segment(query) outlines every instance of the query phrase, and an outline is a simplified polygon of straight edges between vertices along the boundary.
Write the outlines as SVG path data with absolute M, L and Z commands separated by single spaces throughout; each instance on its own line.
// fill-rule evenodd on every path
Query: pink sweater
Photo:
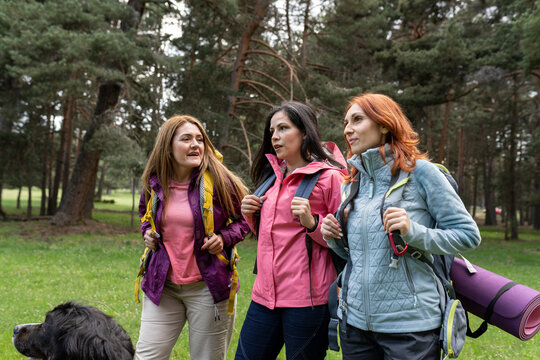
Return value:
M 192 212 L 188 200 L 188 187 L 189 183 L 181 183 L 170 181 L 169 190 L 169 198 L 162 227 L 162 231 L 163 241 L 171 262 L 171 265 L 166 278 L 176 284 L 187 284 L 196 282 L 202 280 L 193 250 L 194 248 L 194 225 Z

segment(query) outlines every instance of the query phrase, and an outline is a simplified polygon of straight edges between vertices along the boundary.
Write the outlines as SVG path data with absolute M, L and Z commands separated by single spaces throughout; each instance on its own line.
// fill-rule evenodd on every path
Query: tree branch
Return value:
M 246 79 L 242 79 L 241 81 L 240 79 L 240 83 L 244 83 L 251 84 L 254 86 L 259 86 L 264 88 L 271 92 L 278 97 L 283 101 L 286 101 L 286 99 L 280 94 L 275 90 L 269 86 L 263 83 L 253 80 Z
M 252 72 L 262 76 L 272 81 L 282 88 L 282 89 L 288 93 L 289 93 L 289 90 L 285 85 L 275 78 L 259 70 L 258 70 L 251 68 L 244 68 L 244 71 L 247 72 Z
M 254 90 L 262 97 L 268 102 L 270 103 L 271 101 L 261 90 L 254 85 L 250 83 L 246 83 L 248 86 Z M 236 118 L 236 115 L 235 116 Z

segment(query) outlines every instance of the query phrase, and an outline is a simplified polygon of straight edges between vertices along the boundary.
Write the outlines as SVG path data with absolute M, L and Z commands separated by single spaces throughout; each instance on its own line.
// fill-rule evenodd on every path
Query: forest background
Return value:
M 129 188 L 136 197 L 140 189 L 140 176 L 160 125 L 173 114 L 190 114 L 201 120 L 230 168 L 242 176 L 251 187 L 248 170 L 262 138 L 264 120 L 271 107 L 287 99 L 308 103 L 318 114 L 322 137 L 346 149 L 343 134 L 344 108 L 352 96 L 365 92 L 385 93 L 401 104 L 420 136 L 421 148 L 450 169 L 460 185 L 460 196 L 473 215 L 484 210 L 486 225 L 494 225 L 501 211 L 507 239 L 519 239 L 518 226 L 526 224 L 540 230 L 540 95 L 540 0 L 340 0 L 328 1 L 306 0 L 177 0 L 0 0 L 0 216 L 9 217 L 1 206 L 2 189 L 28 191 L 26 218 L 32 217 L 32 188 L 41 192 L 39 215 L 58 225 L 70 225 L 92 217 L 93 204 L 111 189 Z

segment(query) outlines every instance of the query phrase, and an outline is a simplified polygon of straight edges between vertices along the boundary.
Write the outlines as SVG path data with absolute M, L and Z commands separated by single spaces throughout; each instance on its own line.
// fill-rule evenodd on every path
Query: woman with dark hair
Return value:
M 432 254 L 453 254 L 474 248 L 480 244 L 480 235 L 476 224 L 442 172 L 417 148 L 418 137 L 397 103 L 385 95 L 365 94 L 352 99 L 347 108 L 344 125 L 344 133 L 348 148 L 348 162 L 351 166 L 351 171 L 342 188 L 343 196 L 348 198 L 354 182 L 358 192 L 347 207 L 339 210 L 346 216 L 346 228 L 342 229 L 340 223 L 332 214 L 322 220 L 322 232 L 330 247 L 345 258 L 349 259 L 344 271 L 343 286 L 338 313 L 340 320 L 340 342 L 344 359 L 440 359 L 440 331 L 442 321 L 438 288 L 436 277 L 428 264 L 406 253 L 396 263 L 392 261 L 393 250 L 391 244 L 392 236 L 400 236 L 404 242 L 432 261 Z M 400 202 L 383 207 L 383 199 L 389 194 L 390 183 L 400 172 L 408 173 L 408 180 L 404 186 Z M 346 249 L 342 238 L 345 234 L 348 245 Z
M 241 210 L 252 230 L 258 236 L 258 243 L 256 267 L 257 273 L 252 293 L 252 300 L 241 331 L 235 359 L 275 359 L 284 345 L 288 359 L 322 359 L 326 356 L 329 315 L 327 305 L 328 290 L 336 275 L 329 250 L 320 232 L 319 219 L 336 210 L 340 202 L 339 190 L 341 181 L 346 171 L 340 163 L 344 163 L 343 157 L 334 143 L 321 144 L 315 113 L 307 106 L 297 102 L 286 102 L 273 109 L 267 116 L 263 140 L 251 170 L 253 183 L 258 186 L 271 175 L 275 174 L 276 180 L 263 196 L 247 195 L 242 201 Z M 295 192 L 304 177 L 317 172 L 322 172 L 309 198 L 295 197 Z M 312 241 L 311 262 L 306 247 L 306 238 L 308 234 Z
M 234 326 L 234 310 L 228 315 L 228 306 L 231 289 L 233 271 L 217 257 L 228 254 L 234 245 L 243 239 L 249 228 L 240 213 L 240 201 L 248 191 L 241 179 L 225 167 L 200 122 L 191 116 L 184 115 L 172 117 L 164 123 L 159 132 L 142 177 L 143 189 L 139 206 L 139 214 L 143 219 L 149 204 L 153 204 L 155 214 L 150 221 L 141 222 L 141 231 L 146 246 L 154 251 L 141 284 L 144 294 L 140 333 L 136 349 L 135 359 L 169 359 L 172 350 L 186 322 L 189 326 L 189 346 L 191 359 L 225 359 Z M 206 235 L 201 206 L 211 199 L 201 199 L 200 182 L 207 179 L 207 171 L 213 184 L 212 202 L 213 222 L 213 233 Z

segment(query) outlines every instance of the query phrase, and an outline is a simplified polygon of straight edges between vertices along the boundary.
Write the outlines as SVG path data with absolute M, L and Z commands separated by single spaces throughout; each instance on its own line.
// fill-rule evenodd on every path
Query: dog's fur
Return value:
M 72 302 L 68 302 L 57 306 L 46 314 L 45 322 L 38 324 L 27 324 L 19 325 L 14 328 L 13 343 L 17 350 L 24 355 L 35 359 L 54 360 L 125 360 L 132 359 L 135 353 L 132 342 L 124 329 L 109 316 L 94 307 L 80 305 Z

